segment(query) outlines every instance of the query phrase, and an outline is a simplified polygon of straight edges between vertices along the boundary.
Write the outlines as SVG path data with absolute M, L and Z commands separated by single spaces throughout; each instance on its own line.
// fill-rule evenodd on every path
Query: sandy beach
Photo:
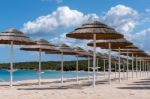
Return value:
M 41 81 L 43 82 L 42 84 L 39 88 L 37 84 L 38 83 L 34 83 L 38 81 L 36 80 L 30 80 L 14 82 L 15 86 L 13 86 L 12 90 L 10 87 L 6 85 L 8 83 L 0 83 L 0 99 L 70 99 L 68 98 L 75 99 L 113 99 L 111 98 L 118 99 L 150 99 L 150 94 L 149 96 L 150 90 L 150 78 L 147 78 L 149 77 L 145 75 L 145 77 L 135 78 L 132 81 L 131 78 L 129 80 L 123 79 L 122 79 L 120 84 L 117 79 L 113 79 L 112 82 L 112 84 L 108 84 L 106 80 L 108 80 L 101 77 L 97 77 L 97 83 L 95 88 L 92 87 L 91 82 L 92 84 L 91 80 L 89 80 L 82 78 L 80 79 L 78 85 L 75 79 L 66 79 L 62 87 L 60 84 L 60 80 L 58 79 L 53 80 L 47 79 Z

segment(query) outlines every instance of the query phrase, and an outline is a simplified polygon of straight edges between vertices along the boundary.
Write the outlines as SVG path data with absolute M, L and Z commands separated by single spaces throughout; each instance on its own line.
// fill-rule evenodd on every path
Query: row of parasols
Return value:
M 0 44 L 7 44 L 11 45 L 10 70 L 10 87 L 14 86 L 13 85 L 13 57 L 14 57 L 13 53 L 13 49 L 14 45 L 25 45 L 20 48 L 21 50 L 32 51 L 38 51 L 39 53 L 39 85 L 41 85 L 41 60 L 42 52 L 46 52 L 48 54 L 60 54 L 61 56 L 61 84 L 63 84 L 63 55 L 75 55 L 77 59 L 77 63 L 76 67 L 77 73 L 77 83 L 78 81 L 78 57 L 87 57 L 88 59 L 88 73 L 90 68 L 93 70 L 93 87 L 95 87 L 96 83 L 96 71 L 98 68 L 96 65 L 96 59 L 98 58 L 106 60 L 108 60 L 108 82 L 111 83 L 111 72 L 112 64 L 111 59 L 112 61 L 111 55 L 111 51 L 115 51 L 118 52 L 118 60 L 119 82 L 121 79 L 121 73 L 120 75 L 121 69 L 121 55 L 125 55 L 127 60 L 126 64 L 127 74 L 128 77 L 129 67 L 129 57 L 133 58 L 132 59 L 132 77 L 133 79 L 134 63 L 134 59 L 136 59 L 136 73 L 138 70 L 137 64 L 138 60 L 140 62 L 140 66 L 139 70 L 140 72 L 143 65 L 142 64 L 142 60 L 143 62 L 144 60 L 147 65 L 147 69 L 148 71 L 150 56 L 142 50 L 140 49 L 131 42 L 125 39 L 123 35 L 107 25 L 102 23 L 98 21 L 93 21 L 82 25 L 82 26 L 67 34 L 66 35 L 67 37 L 76 39 L 91 40 L 87 45 L 93 47 L 93 51 L 87 51 L 79 47 L 73 48 L 69 47 L 68 45 L 64 44 L 57 46 L 43 39 L 40 39 L 36 41 L 33 41 L 22 32 L 15 29 L 9 29 L 5 31 L 0 33 Z M 108 56 L 97 53 L 96 48 L 97 47 L 99 47 L 103 49 L 108 49 Z M 93 64 L 91 67 L 89 63 L 91 58 L 93 58 Z

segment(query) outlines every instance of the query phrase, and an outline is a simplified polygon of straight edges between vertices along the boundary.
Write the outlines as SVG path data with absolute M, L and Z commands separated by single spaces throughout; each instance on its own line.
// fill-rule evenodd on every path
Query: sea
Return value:
M 38 79 L 38 71 L 32 70 L 15 70 L 13 73 L 13 80 L 16 81 L 29 80 Z M 44 70 L 43 72 L 42 70 L 41 77 L 44 79 L 59 79 L 61 77 L 61 73 L 60 71 L 50 70 Z M 10 77 L 10 74 L 8 70 L 0 70 L 0 82 L 8 82 Z M 64 74 L 64 78 L 73 78 L 77 76 L 75 75 L 77 75 L 75 71 L 64 71 L 63 76 Z M 79 71 L 78 75 L 81 77 L 87 77 L 88 75 L 88 73 L 84 71 Z

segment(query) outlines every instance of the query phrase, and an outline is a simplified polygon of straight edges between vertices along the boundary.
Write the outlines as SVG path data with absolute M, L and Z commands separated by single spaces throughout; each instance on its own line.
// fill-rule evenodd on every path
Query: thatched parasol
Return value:
M 82 39 L 87 39 L 89 40 L 93 39 L 94 40 L 93 44 L 94 42 L 93 46 L 94 44 L 93 52 L 94 50 L 93 57 L 93 87 L 95 87 L 95 79 L 96 75 L 95 74 L 96 58 L 96 45 L 95 41 L 99 39 L 114 39 L 123 38 L 123 35 L 117 32 L 112 28 L 111 28 L 105 24 L 102 23 L 97 21 L 93 21 L 95 22 L 89 22 L 91 23 L 84 24 L 79 28 L 75 29 L 74 31 L 67 34 L 66 36 L 71 38 Z
M 121 71 L 120 66 L 120 47 L 123 47 L 128 46 L 133 44 L 127 40 L 123 38 L 122 39 L 112 40 L 97 40 L 96 42 L 96 46 L 99 47 L 103 48 L 104 49 L 119 49 L 119 62 L 118 60 L 119 64 L 119 83 L 121 81 L 121 77 L 120 72 Z M 111 65 L 109 68 L 110 72 L 109 70 L 109 84 L 111 81 L 111 76 L 110 78 L 111 74 Z M 90 46 L 93 46 L 93 40 L 92 42 L 90 42 L 86 45 Z M 111 52 L 109 52 L 109 58 L 111 56 Z M 111 64 L 111 59 L 109 59 L 109 64 Z M 111 47 L 108 45 L 111 44 Z
M 123 55 L 129 54 L 127 55 L 132 57 L 132 80 L 134 77 L 134 56 L 136 60 L 136 78 L 137 76 L 137 70 L 138 72 L 137 67 L 138 67 L 137 64 L 137 57 L 141 57 L 146 55 L 145 54 L 143 50 L 137 49 L 139 50 L 131 50 L 129 51 L 128 49 L 128 52 L 121 52 L 122 56 Z M 140 66 L 140 68 L 141 68 L 141 67 Z
M 7 44 L 11 45 L 11 53 L 10 57 L 11 55 L 10 60 L 10 87 L 14 86 L 13 85 L 13 56 L 14 58 L 13 48 L 14 46 L 12 45 L 24 45 L 33 44 L 32 40 L 28 37 L 27 36 L 26 37 L 24 33 L 16 29 L 12 28 L 10 29 L 9 29 L 5 31 L 0 33 L 0 44 Z
M 130 46 L 124 46 L 120 48 L 121 53 L 122 52 L 126 52 L 127 60 L 126 64 L 127 68 L 127 81 L 129 77 L 129 75 L 128 77 L 129 71 L 129 57 L 128 52 L 134 51 L 138 51 L 139 50 L 137 46 L 133 45 L 128 45 Z M 113 51 L 119 51 L 119 49 L 113 49 Z M 132 61 L 133 61 L 133 60 L 132 59 Z M 133 67 L 133 66 L 132 65 L 132 67 Z
M 60 54 L 61 56 L 61 84 L 63 84 L 64 74 L 63 75 L 64 69 L 63 71 L 64 63 L 64 55 L 76 55 L 76 54 L 73 49 L 74 48 L 72 48 L 66 44 L 62 44 L 57 47 L 59 49 L 56 51 L 46 51 L 46 54 Z
M 98 40 L 96 41 L 96 45 L 97 47 L 101 47 L 103 49 L 107 49 L 110 47 L 108 46 L 110 42 L 111 46 L 111 49 L 116 49 L 120 48 L 121 49 L 123 47 L 130 45 L 132 45 L 132 43 L 127 40 L 123 38 L 122 39 L 112 40 Z M 89 46 L 93 46 L 93 41 L 92 41 L 87 44 Z
M 43 39 L 38 39 L 40 40 L 36 40 L 35 43 L 36 44 L 31 45 L 27 45 L 22 47 L 21 49 L 20 47 L 20 50 L 31 51 L 38 51 L 39 55 L 39 76 L 38 83 L 40 87 L 41 83 L 41 63 L 42 51 L 57 51 L 58 50 L 55 45 L 54 45 Z

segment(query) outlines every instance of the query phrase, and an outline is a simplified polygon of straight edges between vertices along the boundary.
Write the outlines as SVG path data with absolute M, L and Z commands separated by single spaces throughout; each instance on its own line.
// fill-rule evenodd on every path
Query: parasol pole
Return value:
M 144 61 L 144 65 L 145 71 L 145 77 L 146 75 L 146 61 Z
M 127 49 L 127 81 L 129 77 L 129 54 Z
M 142 60 L 140 56 L 140 58 L 140 78 L 141 76 L 141 72 Z
M 140 62 L 139 57 L 137 61 L 138 67 L 138 77 L 140 74 Z
M 119 49 L 119 59 L 118 63 L 119 67 L 119 82 L 121 82 L 121 76 L 120 71 L 121 73 L 120 61 L 120 46 Z
M 138 77 L 138 64 L 137 57 L 138 59 L 137 54 L 135 60 L 136 58 L 136 77 Z
M 61 52 L 61 86 L 63 83 L 63 70 L 64 64 L 63 59 L 64 61 L 63 57 L 64 59 L 63 54 L 63 52 Z
M 148 60 L 147 62 L 147 77 L 148 75 Z
M 145 61 L 143 59 L 143 76 L 145 76 Z
M 145 62 L 145 67 L 144 65 L 145 69 L 145 77 L 146 75 L 146 59 Z
M 125 80 L 125 64 L 123 62 L 122 66 L 123 64 L 123 77 Z
M 148 72 L 148 77 L 149 75 L 149 68 L 150 70 L 149 65 L 149 60 L 147 63 L 148 68 L 147 66 Z
M 14 54 L 13 47 L 13 41 L 11 41 L 11 47 L 10 52 L 11 50 L 10 57 L 10 85 L 11 89 L 13 85 L 13 63 L 14 59 L 13 61 Z
M 143 75 L 144 71 L 144 60 L 142 60 L 142 76 L 145 76 Z
M 111 84 L 111 45 L 110 41 L 108 45 L 109 47 L 109 75 L 108 76 L 109 84 Z
M 105 59 L 103 60 L 104 64 L 104 72 L 103 70 L 104 74 L 104 78 L 105 78 L 106 72 L 106 60 Z
M 76 79 L 77 83 L 79 83 L 78 78 L 78 55 L 76 55 Z
M 90 78 L 90 57 L 88 55 L 88 81 Z
M 96 76 L 95 72 L 96 62 L 96 34 L 94 34 L 93 37 L 94 42 L 93 43 L 94 47 L 93 52 L 93 86 L 95 89 L 95 80 Z
M 132 79 L 133 81 L 133 77 L 134 73 L 133 74 L 134 70 L 134 61 L 133 52 L 132 55 Z
M 145 64 L 146 64 L 146 77 L 147 75 L 147 60 Z
M 117 75 L 116 75 L 117 63 L 115 61 L 115 79 Z
M 98 70 L 99 66 L 98 67 L 99 61 L 98 63 L 99 59 L 97 57 L 97 72 L 98 74 Z
M 38 75 L 39 73 L 38 77 L 39 76 L 38 84 L 40 87 L 41 83 L 41 49 L 39 49 L 39 70 Z

